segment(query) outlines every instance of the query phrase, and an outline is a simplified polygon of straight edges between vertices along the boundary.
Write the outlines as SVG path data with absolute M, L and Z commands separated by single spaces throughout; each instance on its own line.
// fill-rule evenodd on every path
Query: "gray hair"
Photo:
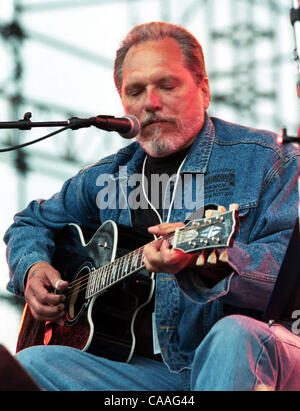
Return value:
M 201 82 L 206 76 L 205 62 L 201 45 L 193 35 L 184 28 L 180 26 L 163 22 L 151 22 L 135 26 L 128 34 L 117 51 L 114 66 L 114 79 L 117 90 L 121 94 L 123 75 L 123 63 L 127 53 L 131 47 L 141 42 L 149 40 L 160 40 L 166 38 L 172 38 L 176 40 L 185 58 L 185 66 L 191 73 L 197 86 L 199 86 Z

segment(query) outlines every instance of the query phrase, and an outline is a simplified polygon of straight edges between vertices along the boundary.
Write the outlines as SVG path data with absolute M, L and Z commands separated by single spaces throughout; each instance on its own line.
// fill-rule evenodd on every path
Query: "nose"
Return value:
M 162 109 L 162 105 L 160 97 L 157 92 L 154 88 L 149 88 L 146 93 L 145 106 L 145 111 L 150 112 L 154 112 L 158 111 Z

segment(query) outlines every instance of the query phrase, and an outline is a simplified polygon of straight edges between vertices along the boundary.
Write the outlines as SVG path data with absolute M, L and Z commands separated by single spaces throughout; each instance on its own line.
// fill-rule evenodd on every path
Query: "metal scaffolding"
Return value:
M 296 107 L 289 99 L 289 117 L 284 117 L 287 98 L 283 97 L 283 89 L 292 88 L 293 77 L 292 36 L 289 19 L 289 6 L 287 0 L 188 0 L 106 0 L 13 0 L 11 16 L 4 21 L 0 15 L 0 59 L 4 54 L 11 67 L 0 80 L 0 121 L 13 121 L 21 119 L 26 111 L 33 111 L 32 121 L 65 120 L 73 116 L 84 117 L 99 114 L 116 114 L 116 112 L 91 112 L 93 106 L 80 108 L 76 96 L 72 99 L 63 97 L 76 89 L 79 82 L 82 89 L 87 78 L 91 77 L 91 73 L 99 72 L 98 78 L 112 78 L 113 62 L 116 47 L 111 47 L 111 52 L 105 52 L 106 37 L 116 32 L 120 39 L 137 23 L 153 20 L 168 21 L 185 26 L 198 38 L 204 47 L 212 93 L 212 102 L 209 114 L 250 125 L 279 130 L 284 123 L 292 130 L 297 128 Z M 15 172 L 18 198 L 16 209 L 24 207 L 28 201 L 27 192 L 33 174 L 40 174 L 63 182 L 79 168 L 89 163 L 127 143 L 121 140 L 114 144 L 114 139 L 106 132 L 99 137 L 99 131 L 87 130 L 67 131 L 44 144 L 33 146 L 8 153 L 0 153 L 0 162 L 6 162 Z M 11 147 L 34 138 L 32 132 L 0 130 L 0 148 Z M 39 65 L 39 60 L 46 73 L 40 87 L 41 93 L 32 94 L 28 82 L 28 73 L 34 64 Z M 96 25 L 95 34 L 102 41 L 94 51 L 89 44 L 79 45 L 82 31 L 86 31 L 92 23 Z M 56 18 L 67 28 L 75 24 L 70 16 L 74 12 L 82 14 L 82 19 L 67 38 L 59 30 L 56 34 Z M 50 78 L 53 62 L 46 52 L 57 53 L 58 66 L 65 64 L 66 68 L 62 75 L 63 79 Z M 73 73 L 75 66 L 82 69 L 78 78 L 61 93 L 61 85 Z M 43 89 L 49 84 L 56 92 L 50 99 L 44 96 Z M 0 303 L 8 299 L 16 306 L 15 298 L 2 295 L 0 290 Z M 282 36 L 290 31 L 290 44 L 282 42 Z M 53 130 L 41 129 L 38 138 Z M 94 84 L 89 84 L 90 93 L 95 93 Z M 100 95 L 105 104 L 109 97 Z M 95 23 L 94 15 L 99 16 L 99 21 Z M 88 9 L 92 13 L 86 18 Z M 55 83 L 60 80 L 60 87 Z
M 202 23 L 201 32 L 206 36 L 209 72 L 212 88 L 212 106 L 215 113 L 230 112 L 233 119 L 240 119 L 255 124 L 262 119 L 275 130 L 281 127 L 280 110 L 280 91 L 278 87 L 280 75 L 281 65 L 290 59 L 291 50 L 285 50 L 282 54 L 279 47 L 280 35 L 278 31 L 280 17 L 288 18 L 289 8 L 279 1 L 227 0 L 220 5 L 220 1 L 214 0 L 207 1 L 203 0 L 185 2 L 165 0 L 142 0 L 86 0 L 29 2 L 25 0 L 15 0 L 11 21 L 0 22 L 0 37 L 13 62 L 13 68 L 8 79 L 0 85 L 0 98 L 6 101 L 10 120 L 21 119 L 28 106 L 34 109 L 34 121 L 39 116 L 62 116 L 64 120 L 75 114 L 89 115 L 65 104 L 60 98 L 54 103 L 33 98 L 24 92 L 23 85 L 26 78 L 26 65 L 22 51 L 28 40 L 43 46 L 76 57 L 78 66 L 84 61 L 103 69 L 112 71 L 113 58 L 76 45 L 76 40 L 72 43 L 34 29 L 24 22 L 24 16 L 37 14 L 46 21 L 49 11 L 61 13 L 76 9 L 86 9 L 92 7 L 107 10 L 107 6 L 118 5 L 126 6 L 127 15 L 121 17 L 127 21 L 128 30 L 134 23 L 144 20 L 143 10 L 147 3 L 157 9 L 157 20 L 174 21 L 187 27 L 197 27 L 197 20 Z M 50 153 L 38 146 L 30 150 L 20 149 L 9 155 L 2 155 L 0 159 L 7 161 L 17 170 L 19 178 L 19 206 L 23 205 L 26 196 L 21 192 L 26 189 L 26 179 L 30 171 L 36 171 L 61 179 L 86 162 L 92 162 L 96 160 L 95 152 L 103 152 L 103 143 L 107 152 L 111 148 L 109 138 L 104 138 L 93 143 L 93 151 L 89 159 L 83 159 L 81 153 L 86 152 L 86 139 L 75 139 L 70 130 L 60 140 L 60 144 L 53 143 L 53 149 Z M 2 147 L 16 145 L 24 140 L 26 133 L 1 131 L 0 142 Z M 267 59 L 260 57 L 259 50 L 261 45 L 268 51 Z M 265 76 L 268 86 L 262 87 L 261 75 Z M 264 20 L 260 22 L 258 16 L 264 14 Z M 116 22 L 112 22 L 112 26 L 118 23 L 116 16 Z M 267 113 L 262 107 L 268 107 Z M 225 57 L 220 57 L 223 52 Z

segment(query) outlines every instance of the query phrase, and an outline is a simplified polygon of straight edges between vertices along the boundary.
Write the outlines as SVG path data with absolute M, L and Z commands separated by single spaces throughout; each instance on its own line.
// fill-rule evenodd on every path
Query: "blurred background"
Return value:
M 296 91 L 297 69 L 293 56 L 294 40 L 289 14 L 293 2 L 288 0 L 167 0 L 0 0 L 0 121 L 15 121 L 23 118 L 24 112 L 32 112 L 32 121 L 64 121 L 72 116 L 87 117 L 100 114 L 124 115 L 113 81 L 113 63 L 116 50 L 127 33 L 136 24 L 157 20 L 183 25 L 195 35 L 203 46 L 212 93 L 212 103 L 209 109 L 209 114 L 245 125 L 272 130 L 279 134 L 281 127 L 287 127 L 289 135 L 296 135 L 299 121 L 299 102 Z M 114 133 L 109 133 L 93 128 L 65 132 L 37 144 L 18 150 L 0 154 L 0 179 L 1 197 L 0 230 L 0 341 L 9 351 L 14 352 L 23 305 L 23 301 L 7 292 L 8 271 L 2 239 L 16 212 L 25 207 L 30 200 L 37 198 L 47 198 L 60 189 L 63 182 L 77 172 L 79 168 L 119 149 L 129 142 Z M 0 148 L 10 147 L 50 133 L 55 129 L 38 128 L 29 131 L 9 130 L 0 130 Z

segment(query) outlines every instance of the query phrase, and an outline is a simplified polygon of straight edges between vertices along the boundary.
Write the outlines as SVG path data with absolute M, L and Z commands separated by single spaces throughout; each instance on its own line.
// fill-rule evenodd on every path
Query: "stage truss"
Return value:
M 212 93 L 211 114 L 248 125 L 278 130 L 287 124 L 293 132 L 296 128 L 296 97 L 294 87 L 296 69 L 293 65 L 292 52 L 292 31 L 289 20 L 289 1 L 253 0 L 192 0 L 184 2 L 180 0 L 91 0 L 47 1 L 15 0 L 6 19 L 0 21 L 0 52 L 9 64 L 0 79 L 0 121 L 19 120 L 27 110 L 33 113 L 32 121 L 65 120 L 74 115 L 85 116 L 100 114 L 121 114 L 121 106 L 112 82 L 112 68 L 115 51 L 121 39 L 134 24 L 152 20 L 170 21 L 183 25 L 192 31 L 202 43 L 205 51 Z M 100 157 L 116 150 L 127 143 L 120 138 L 96 130 L 89 129 L 67 132 L 35 146 L 0 155 L 0 159 L 16 170 L 18 189 L 18 209 L 28 202 L 28 183 L 33 175 L 38 174 L 62 181 L 73 174 L 79 167 L 95 161 Z M 0 147 L 9 147 L 46 134 L 54 130 L 41 129 L 33 131 L 0 131 Z M 103 87 L 110 81 L 108 89 Z

